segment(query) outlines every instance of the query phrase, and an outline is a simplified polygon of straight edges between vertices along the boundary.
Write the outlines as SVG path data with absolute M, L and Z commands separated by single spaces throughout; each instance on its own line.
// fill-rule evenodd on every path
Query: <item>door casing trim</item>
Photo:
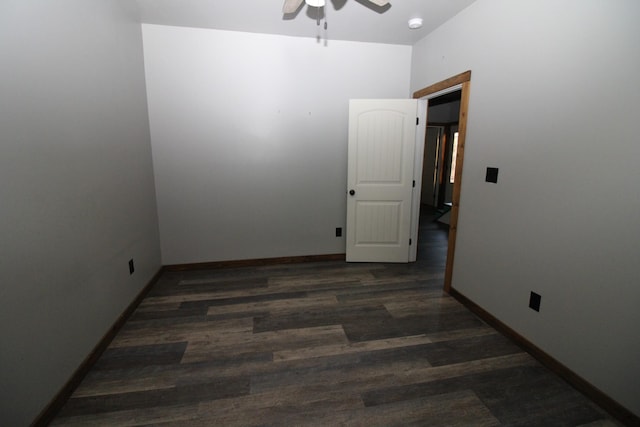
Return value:
M 469 70 L 441 81 L 419 90 L 413 93 L 413 99 L 433 98 L 437 93 L 455 86 L 461 86 L 461 94 L 458 129 L 458 146 L 456 160 L 456 166 L 452 199 L 452 205 L 448 241 L 448 245 L 445 275 L 443 290 L 449 294 L 452 286 L 453 270 L 458 223 L 458 219 L 460 204 L 462 172 L 466 139 L 468 108 L 471 76 L 471 70 Z

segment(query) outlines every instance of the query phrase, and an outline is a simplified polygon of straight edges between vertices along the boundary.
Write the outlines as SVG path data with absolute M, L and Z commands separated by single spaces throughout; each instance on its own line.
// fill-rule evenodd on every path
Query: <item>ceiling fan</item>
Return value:
M 284 0 L 283 9 L 283 14 L 291 14 L 296 12 L 303 2 L 306 2 L 309 6 L 316 7 L 320 8 L 325 6 L 326 2 L 325 0 Z M 386 6 L 390 2 L 387 0 L 366 0 L 380 7 Z

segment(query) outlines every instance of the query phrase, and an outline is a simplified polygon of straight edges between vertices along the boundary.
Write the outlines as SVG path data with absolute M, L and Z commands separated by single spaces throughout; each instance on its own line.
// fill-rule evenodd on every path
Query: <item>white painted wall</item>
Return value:
M 6 426 L 27 426 L 53 397 L 160 266 L 159 248 L 144 80 L 141 29 L 129 0 L 98 1 L 68 0 L 49 2 L 30 0 L 3 0 L 0 4 L 0 424 Z M 133 257 L 137 271 L 129 277 L 127 261 Z
M 345 227 L 348 102 L 349 98 L 405 98 L 409 96 L 411 47 L 328 40 L 327 44 L 312 39 L 143 24 L 146 75 L 163 263 L 168 264 L 322 254 L 345 253 L 344 238 L 335 238 L 335 227 Z
M 640 99 L 637 73 L 640 68 L 640 24 L 640 2 L 633 0 L 567 0 L 560 2 L 549 0 L 479 0 L 413 47 L 412 91 L 471 68 L 472 74 L 467 141 L 453 282 L 455 288 L 632 411 L 640 416 L 640 269 L 637 264 L 640 250 L 640 150 L 637 133 Z M 529 292 L 533 290 L 543 295 L 540 314 L 528 309 Z M 500 167 L 498 184 L 484 183 L 485 167 Z

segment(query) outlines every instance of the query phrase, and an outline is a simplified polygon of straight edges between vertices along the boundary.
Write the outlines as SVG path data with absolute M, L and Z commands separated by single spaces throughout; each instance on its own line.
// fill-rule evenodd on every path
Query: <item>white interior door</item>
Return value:
M 412 206 L 418 104 L 418 100 L 350 100 L 349 120 L 346 258 L 348 262 L 409 262 L 410 253 Z

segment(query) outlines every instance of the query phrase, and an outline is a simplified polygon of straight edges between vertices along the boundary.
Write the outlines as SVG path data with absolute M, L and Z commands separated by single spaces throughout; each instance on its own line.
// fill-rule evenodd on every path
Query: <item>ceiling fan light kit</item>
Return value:
M 317 24 L 319 27 L 321 19 L 320 8 L 324 8 L 326 5 L 326 0 L 284 0 L 283 6 L 282 10 L 284 15 L 292 14 L 296 13 L 300 8 L 304 2 L 308 7 L 312 7 L 316 8 L 318 12 L 316 18 Z M 366 0 L 369 2 L 379 7 L 384 7 L 389 4 L 389 0 Z M 415 20 L 410 21 L 410 28 L 418 28 L 422 26 L 422 21 L 423 20 L 419 19 L 419 27 L 411 27 L 411 22 Z M 325 17 L 324 29 L 327 30 L 326 14 Z
M 325 0 L 305 0 L 305 2 L 308 6 L 317 7 L 324 7 L 326 3 Z
M 319 8 L 326 6 L 326 0 L 284 0 L 283 9 L 282 9 L 284 14 L 292 14 L 296 12 L 304 2 L 308 6 Z M 369 2 L 379 7 L 384 7 L 389 4 L 389 0 L 366 0 Z

